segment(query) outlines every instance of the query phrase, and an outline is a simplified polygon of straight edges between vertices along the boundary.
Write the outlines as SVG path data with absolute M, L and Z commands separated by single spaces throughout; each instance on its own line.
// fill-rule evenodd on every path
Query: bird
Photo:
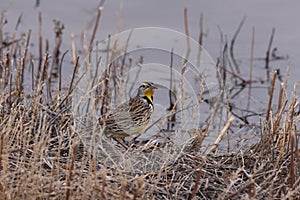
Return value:
M 101 123 L 103 127 L 103 134 L 109 138 L 117 139 L 119 138 L 123 139 L 130 136 L 137 134 L 143 131 L 147 126 L 149 122 L 154 111 L 153 98 L 154 90 L 158 88 L 151 82 L 143 82 L 139 87 L 136 96 L 132 98 L 128 101 L 121 104 L 114 109 L 110 111 L 107 115 L 102 118 Z

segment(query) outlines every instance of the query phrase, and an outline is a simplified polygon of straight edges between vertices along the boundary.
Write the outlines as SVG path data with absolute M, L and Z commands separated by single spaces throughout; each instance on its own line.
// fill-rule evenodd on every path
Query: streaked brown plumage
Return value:
M 128 101 L 120 105 L 109 113 L 103 120 L 102 124 L 104 125 L 104 133 L 107 137 L 116 138 L 124 138 L 131 135 L 136 134 L 140 132 L 145 129 L 149 122 L 152 114 L 154 110 L 153 101 L 153 95 L 155 87 L 153 83 L 149 82 L 144 82 L 139 88 L 136 96 Z

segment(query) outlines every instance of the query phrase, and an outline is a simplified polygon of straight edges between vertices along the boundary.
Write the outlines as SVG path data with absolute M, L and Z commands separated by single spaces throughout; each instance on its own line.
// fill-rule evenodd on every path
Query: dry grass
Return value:
M 203 138 L 196 137 L 188 148 L 178 150 L 172 147 L 172 142 L 161 145 L 153 141 L 131 146 L 126 150 L 119 150 L 115 147 L 121 154 L 116 163 L 101 159 L 91 154 L 86 149 L 76 134 L 73 124 L 74 119 L 70 107 L 72 100 L 72 93 L 76 83 L 75 79 L 78 68 L 78 58 L 74 57 L 74 74 L 68 88 L 62 88 L 61 78 L 59 78 L 59 87 L 54 87 L 51 81 L 54 76 L 52 69 L 58 68 L 56 76 L 61 77 L 61 67 L 64 59 L 60 57 L 60 42 L 55 47 L 51 65 L 47 51 L 39 61 L 38 70 L 31 77 L 33 83 L 31 91 L 24 90 L 24 78 L 27 72 L 25 68 L 30 65 L 34 70 L 34 62 L 28 51 L 28 46 L 30 39 L 30 30 L 25 38 L 15 36 L 3 38 L 1 28 L 0 67 L 1 72 L 0 121 L 0 174 L 0 199 L 157 199 L 298 199 L 300 194 L 300 153 L 298 149 L 299 127 L 299 110 L 295 110 L 300 102 L 296 94 L 289 98 L 283 95 L 285 87 L 281 87 L 278 108 L 275 113 L 271 110 L 276 75 L 274 73 L 271 92 L 265 120 L 260 124 L 261 140 L 245 150 L 234 153 L 212 153 L 205 155 L 197 148 L 201 145 Z M 107 76 L 104 90 L 99 92 L 107 96 L 110 78 Z M 91 51 L 94 39 L 92 37 L 87 53 Z M 217 141 L 211 152 L 214 152 L 220 141 Z M 102 101 L 104 111 L 108 104 Z M 223 130 L 227 132 L 230 122 Z M 146 162 L 150 167 L 142 167 Z M 56 30 L 62 32 L 61 26 Z M 224 70 L 227 76 L 232 75 Z M 102 14 L 99 9 L 98 18 Z
M 115 199 L 204 199 L 236 199 L 244 198 L 266 199 L 297 198 L 300 192 L 299 181 L 299 151 L 295 151 L 295 130 L 287 124 L 280 124 L 277 133 L 267 131 L 271 125 L 265 125 L 262 140 L 246 151 L 228 154 L 221 154 L 215 153 L 204 156 L 199 156 L 199 152 L 188 151 L 182 152 L 174 159 L 168 162 L 161 162 L 160 167 L 145 171 L 114 165 L 108 165 L 84 153 L 84 148 L 79 148 L 80 144 L 76 137 L 72 139 L 72 116 L 66 111 L 62 113 L 47 112 L 42 105 L 34 103 L 30 105 L 16 105 L 8 112 L 1 111 L 1 198 L 6 199 L 30 199 L 34 198 L 75 199 L 92 199 L 96 198 Z M 150 155 L 138 148 L 129 150 L 128 155 L 136 156 L 137 152 L 145 156 Z M 71 143 L 66 145 L 66 140 Z M 273 140 L 278 137 L 278 141 Z

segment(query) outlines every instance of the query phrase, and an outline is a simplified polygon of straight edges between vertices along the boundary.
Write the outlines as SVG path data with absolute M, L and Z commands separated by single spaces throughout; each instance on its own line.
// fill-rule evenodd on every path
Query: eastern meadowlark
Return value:
M 120 105 L 106 115 L 101 123 L 105 126 L 103 132 L 107 137 L 114 138 L 124 138 L 128 136 L 136 134 L 140 132 L 145 129 L 149 122 L 152 114 L 154 110 L 153 99 L 154 89 L 157 89 L 152 82 L 143 82 L 138 89 L 137 95 L 133 98 L 126 102 Z

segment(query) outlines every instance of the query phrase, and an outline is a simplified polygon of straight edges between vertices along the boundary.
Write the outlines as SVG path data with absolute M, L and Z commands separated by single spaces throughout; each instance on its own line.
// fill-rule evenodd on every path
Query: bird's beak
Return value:
M 159 86 L 156 84 L 152 84 L 150 87 L 150 89 L 158 89 Z
M 155 86 L 151 86 L 151 89 L 159 89 Z

